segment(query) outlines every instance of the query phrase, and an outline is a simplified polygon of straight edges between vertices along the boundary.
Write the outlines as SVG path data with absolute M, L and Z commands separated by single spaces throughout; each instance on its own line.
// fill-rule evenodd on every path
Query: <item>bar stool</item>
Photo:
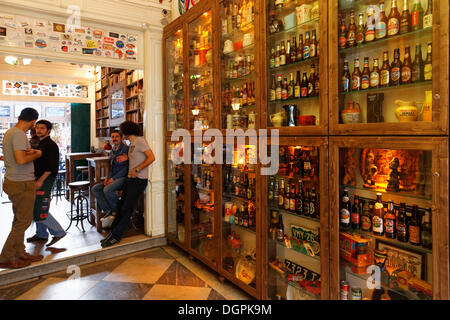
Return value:
M 58 173 L 56 180 L 56 182 L 54 188 L 53 196 L 56 197 L 56 203 L 57 203 L 59 198 L 63 196 L 65 196 L 65 178 L 66 170 L 59 170 Z
M 89 203 L 88 198 L 84 193 L 89 190 L 90 181 L 78 181 L 76 182 L 69 183 L 69 187 L 71 191 L 75 196 L 71 202 L 71 210 L 67 214 L 70 220 L 70 223 L 66 231 L 71 227 L 73 221 L 77 221 L 76 226 L 78 226 L 78 224 L 81 220 L 82 231 L 85 232 L 83 221 L 84 220 L 89 218 Z M 76 214 L 74 216 L 74 203 L 75 205 Z
M 79 171 L 79 173 L 76 178 L 77 182 L 79 180 L 83 180 L 87 179 L 88 173 L 88 166 L 77 166 L 76 169 L 76 171 Z M 84 175 L 84 174 L 86 174 L 86 179 Z M 81 179 L 80 177 L 81 174 Z

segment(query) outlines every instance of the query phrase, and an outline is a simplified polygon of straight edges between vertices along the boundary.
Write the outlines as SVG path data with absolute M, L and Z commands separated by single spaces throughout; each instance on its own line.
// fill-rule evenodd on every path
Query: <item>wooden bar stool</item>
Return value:
M 89 218 L 89 202 L 88 198 L 84 193 L 89 190 L 89 181 L 78 181 L 76 182 L 69 183 L 70 190 L 75 196 L 71 202 L 71 210 L 67 214 L 70 220 L 70 223 L 66 231 L 71 227 L 73 221 L 77 221 L 76 226 L 78 226 L 78 224 L 81 220 L 82 231 L 85 232 L 83 221 L 84 220 Z M 75 211 L 76 211 L 74 216 L 74 204 L 75 206 Z

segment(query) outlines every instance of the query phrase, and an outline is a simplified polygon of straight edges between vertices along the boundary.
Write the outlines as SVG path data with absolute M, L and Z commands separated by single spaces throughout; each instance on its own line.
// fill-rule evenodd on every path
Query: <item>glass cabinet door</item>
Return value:
M 437 169 L 435 160 L 440 152 L 435 141 L 416 141 L 415 145 L 407 146 L 392 139 L 388 142 L 369 145 L 360 139 L 354 143 L 339 143 L 335 150 L 338 157 L 339 179 L 339 193 L 334 200 L 337 206 L 333 209 L 339 216 L 339 271 L 340 299 L 345 300 L 371 299 L 376 300 L 428 300 L 434 298 L 434 293 L 447 294 L 438 288 L 448 275 L 437 273 L 436 265 L 448 266 L 448 253 L 436 255 L 442 245 L 448 242 L 448 230 L 439 230 L 439 234 L 447 234 L 436 244 L 433 239 L 438 228 L 448 226 L 446 214 L 444 220 L 438 215 L 437 208 L 445 210 L 445 201 L 438 203 L 440 188 L 435 179 L 442 179 L 443 184 L 446 180 L 445 168 Z
M 277 174 L 268 177 L 267 184 L 268 191 L 267 210 L 268 241 L 267 246 L 268 263 L 267 272 L 267 299 L 308 300 L 321 299 L 321 256 L 320 221 L 321 203 L 320 199 L 319 162 L 319 146 L 279 144 L 279 169 Z
M 167 153 L 168 157 L 166 165 L 167 171 L 167 212 L 168 236 L 175 240 L 184 243 L 185 241 L 185 186 L 185 166 L 183 163 L 177 164 L 183 155 L 183 143 L 173 143 L 169 142 L 167 145 Z
M 215 231 L 215 192 L 214 188 L 215 184 L 216 166 L 208 164 L 210 159 L 205 159 L 202 155 L 203 152 L 207 153 L 207 147 L 202 145 L 192 144 L 192 153 L 194 160 L 191 165 L 191 192 L 190 197 L 191 201 L 190 226 L 190 236 L 191 248 L 205 258 L 216 265 L 218 250 L 217 243 L 217 239 Z
M 167 124 L 167 131 L 172 131 L 179 128 L 184 128 L 184 103 L 183 76 L 184 72 L 183 63 L 184 63 L 183 56 L 183 33 L 181 28 L 176 33 L 165 40 L 166 56 L 166 92 Z
M 338 132 L 351 129 L 370 134 L 379 134 L 373 128 L 384 128 L 384 134 L 407 132 L 417 134 L 441 133 L 442 128 L 446 126 L 447 112 L 442 107 L 446 98 L 441 103 L 432 93 L 439 93 L 439 79 L 441 71 L 443 76 L 446 71 L 433 68 L 433 57 L 446 60 L 445 55 L 439 58 L 440 42 L 434 43 L 432 39 L 438 39 L 440 30 L 438 25 L 433 28 L 433 22 L 439 21 L 439 12 L 433 6 L 433 0 L 339 0 L 337 13 L 333 18 L 338 29 L 333 47 L 337 55 L 331 57 L 330 64 L 337 64 L 337 72 L 332 79 L 337 86 L 337 95 L 332 104 L 332 123 Z M 441 10 L 448 10 L 448 0 L 440 3 Z
M 207 129 L 214 126 L 213 123 L 214 118 L 213 107 L 213 59 L 212 36 L 212 16 L 211 11 L 206 11 L 188 25 L 189 29 L 188 35 L 189 39 L 189 87 L 190 93 L 189 98 L 190 112 L 189 116 L 190 122 L 190 129 Z
M 319 29 L 321 14 L 327 9 L 321 7 L 323 2 L 316 0 L 293 0 L 289 1 L 275 0 L 266 0 L 266 32 L 267 36 L 266 43 L 266 67 L 267 73 L 266 77 L 267 93 L 267 127 L 305 127 L 309 128 L 323 123 L 321 112 L 321 88 L 327 81 L 322 81 L 319 70 L 321 66 L 319 60 L 327 61 L 324 59 L 319 59 L 321 43 L 326 43 L 326 39 L 320 39 L 320 33 Z M 321 19 L 326 19 L 326 15 Z
M 255 78 L 255 4 L 254 0 L 225 0 L 220 3 L 221 31 L 221 45 L 220 49 L 221 63 L 220 69 L 221 79 L 222 129 L 248 128 L 255 128 L 256 119 L 255 110 L 256 100 L 255 89 L 256 91 Z
M 246 145 L 240 148 L 224 145 L 224 153 L 229 152 L 233 158 L 232 164 L 224 164 L 222 171 L 223 188 L 222 193 L 222 268 L 233 277 L 239 280 L 244 284 L 256 290 L 257 286 L 257 210 L 259 210 L 256 204 L 257 181 L 256 176 L 256 157 L 256 146 L 252 145 Z

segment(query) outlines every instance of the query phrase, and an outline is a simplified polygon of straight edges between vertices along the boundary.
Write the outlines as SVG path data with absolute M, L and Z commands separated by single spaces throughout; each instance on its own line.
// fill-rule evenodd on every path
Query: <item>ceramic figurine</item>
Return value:
M 356 184 L 356 179 L 355 170 L 357 166 L 356 161 L 354 157 L 354 150 L 352 149 L 347 149 L 345 156 L 344 164 L 345 174 L 342 181 L 342 183 L 345 185 L 355 186 Z
M 390 163 L 389 167 L 391 171 L 390 171 L 388 180 L 388 184 L 386 190 L 389 191 L 399 192 L 400 190 L 400 179 L 401 175 L 398 171 L 399 165 L 399 160 L 398 158 L 394 158 Z
M 365 174 L 363 178 L 365 183 L 362 185 L 366 188 L 376 188 L 375 183 L 375 179 L 377 175 L 378 171 L 377 165 L 376 167 L 374 163 L 375 158 L 373 152 L 369 152 L 367 155 L 365 163 Z

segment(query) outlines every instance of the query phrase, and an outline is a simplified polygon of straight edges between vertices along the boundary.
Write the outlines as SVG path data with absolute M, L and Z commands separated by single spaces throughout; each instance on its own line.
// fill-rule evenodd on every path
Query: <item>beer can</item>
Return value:
M 357 287 L 353 287 L 351 290 L 351 294 L 352 300 L 361 300 L 362 298 L 362 292 L 361 288 Z
M 350 285 L 348 281 L 344 281 L 343 279 L 340 284 L 340 299 L 343 300 L 349 300 L 350 289 Z

